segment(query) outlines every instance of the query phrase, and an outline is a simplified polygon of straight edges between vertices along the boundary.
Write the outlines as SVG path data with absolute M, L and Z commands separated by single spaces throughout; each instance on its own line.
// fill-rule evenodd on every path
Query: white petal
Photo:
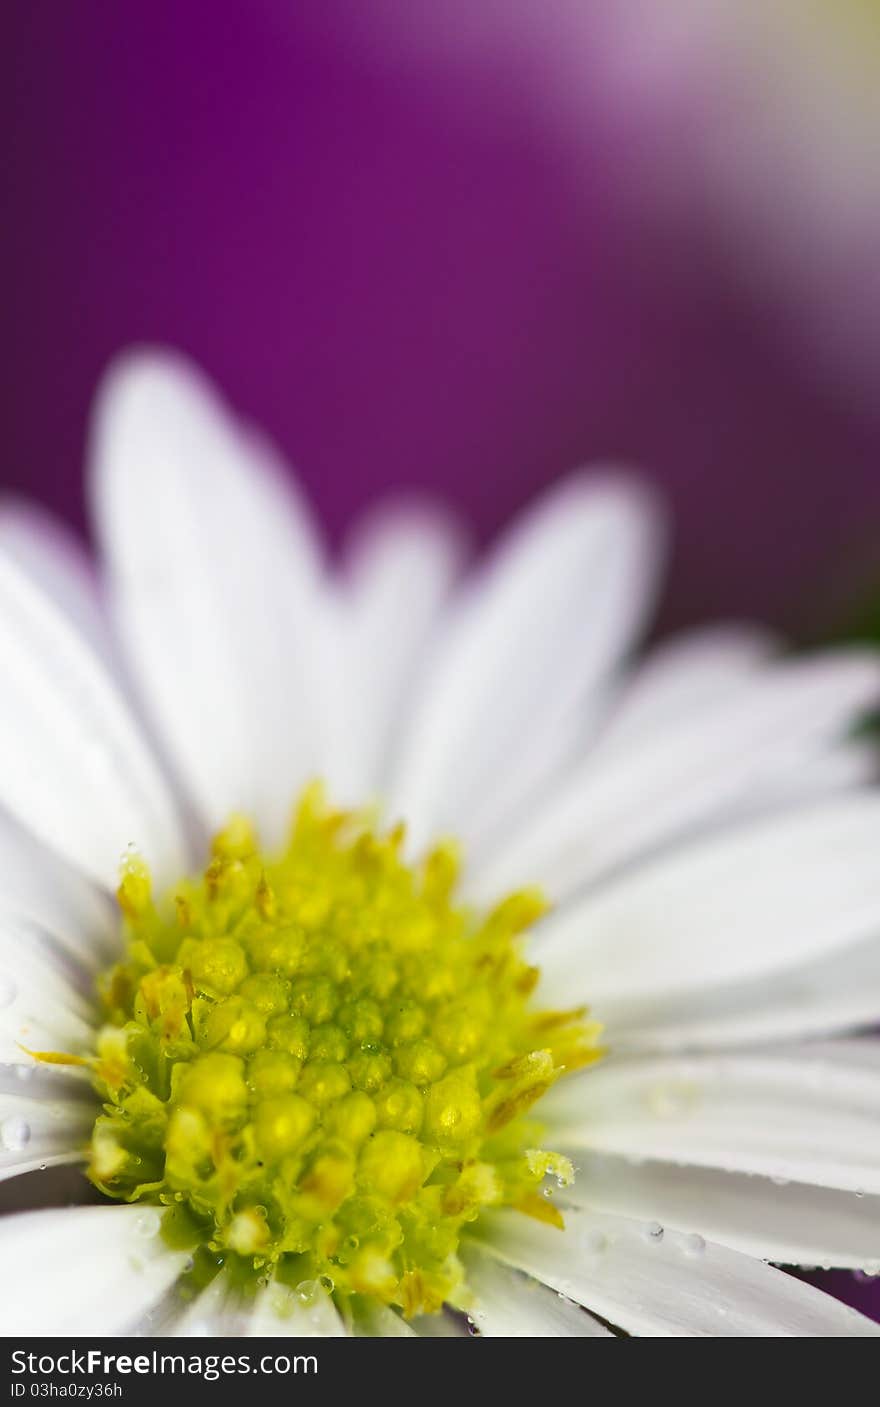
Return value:
M 0 696 L 0 800 L 29 829 L 69 863 L 102 885 L 116 885 L 121 855 L 130 843 L 138 847 L 160 876 L 181 867 L 182 847 L 173 803 L 138 728 L 102 665 L 69 624 L 10 560 L 0 557 L 0 655 L 4 662 L 4 681 Z
M 40 931 L 23 921 L 5 917 L 0 920 L 0 1062 L 31 1067 L 34 1063 L 29 1051 L 52 1051 L 78 1055 L 88 1050 L 92 1044 L 96 1015 L 90 982 L 63 954 L 55 950 Z
M 512 764 L 519 764 L 531 741 L 603 689 L 633 644 L 653 600 L 660 540 L 656 507 L 646 490 L 622 478 L 577 475 L 555 488 L 512 532 L 459 599 L 428 668 L 392 773 L 391 807 L 413 827 L 417 845 L 450 823 L 460 832 L 474 804 L 491 795 Z
M 353 1332 L 356 1337 L 384 1338 L 399 1337 L 418 1337 L 416 1331 L 402 1316 L 386 1306 L 366 1300 L 359 1308 L 354 1321 Z
M 0 1218 L 0 1283 L 15 1290 L 4 1297 L 4 1332 L 11 1336 L 121 1336 L 165 1293 L 183 1269 L 186 1255 L 168 1250 L 160 1236 L 152 1233 L 154 1210 L 122 1205 L 73 1208 L 17 1214 Z
M 319 572 L 317 548 L 310 522 L 265 446 L 232 422 L 208 385 L 179 358 L 144 353 L 124 360 L 109 378 L 100 400 L 94 440 L 94 505 L 101 542 L 108 561 L 113 612 L 121 643 L 155 725 L 208 826 L 218 827 L 236 810 L 255 814 L 273 842 L 286 820 L 298 789 L 319 763 L 323 659 L 316 648 Z
M 572 772 L 582 764 L 584 721 L 581 716 L 546 734 L 494 793 L 486 807 L 481 805 L 467 852 L 470 868 L 479 883 L 482 871 L 488 871 L 489 883 L 483 873 L 481 893 L 491 898 L 493 856 L 502 856 L 508 836 L 515 835 L 518 818 L 552 798 L 554 787 L 565 791 Z M 798 761 L 789 756 L 780 776 L 772 775 L 704 821 L 699 829 L 701 834 L 765 815 L 774 815 L 869 786 L 880 778 L 880 750 L 873 739 L 864 738 L 835 743 L 822 753 L 809 748 Z M 623 747 L 612 724 L 588 753 L 590 769 L 614 755 L 620 755 Z M 587 879 L 602 880 L 601 869 Z
M 590 769 L 614 756 L 676 719 L 728 697 L 731 691 L 751 677 L 775 651 L 775 643 L 769 633 L 752 626 L 730 624 L 686 633 L 655 649 L 637 669 L 615 699 L 613 686 L 608 697 L 596 696 L 589 716 L 582 708 L 559 720 L 554 728 L 537 732 L 506 777 L 499 779 L 491 794 L 480 798 L 468 819 L 468 861 L 475 874 L 501 852 L 523 816 L 555 798 L 552 789 L 567 790 L 572 774 L 589 760 Z
M 478 880 L 485 866 L 504 845 L 508 836 L 515 834 L 523 816 L 542 805 L 555 788 L 566 785 L 568 778 L 592 744 L 595 727 L 605 715 L 608 705 L 608 697 L 597 693 L 591 703 L 572 710 L 552 728 L 536 732 L 513 766 L 479 799 L 474 798 L 474 806 L 462 823 L 457 824 L 454 834 L 464 836 L 468 873 Z
M 566 1189 L 565 1198 L 585 1207 L 681 1228 L 744 1253 L 781 1264 L 862 1269 L 880 1265 L 880 1201 L 878 1197 L 796 1183 L 776 1184 L 770 1178 L 649 1160 L 637 1163 L 629 1159 L 588 1152 L 575 1155 L 579 1173 L 573 1187 Z
M 753 626 L 729 624 L 688 632 L 655 649 L 635 671 L 615 699 L 597 698 L 594 720 L 587 719 L 582 712 L 571 714 L 551 730 L 544 730 L 532 739 L 528 750 L 489 796 L 481 800 L 469 823 L 468 859 L 475 874 L 504 848 L 507 837 L 516 834 L 517 820 L 554 797 L 551 788 L 567 789 L 572 773 L 583 765 L 586 753 L 592 771 L 599 760 L 603 763 L 678 718 L 715 704 L 756 673 L 777 648 L 769 633 Z M 597 738 L 590 722 L 601 719 Z
M 53 1077 L 50 1071 L 31 1071 L 24 1067 L 0 1066 L 0 1181 L 38 1168 L 81 1160 L 97 1111 L 96 1101 L 88 1096 L 88 1091 L 69 1079 Z
M 591 755 L 545 805 L 536 809 L 471 879 L 473 894 L 486 900 L 526 882 L 538 882 L 558 901 L 683 834 L 721 821 L 761 802 L 766 790 L 772 794 L 826 753 L 880 697 L 880 662 L 873 654 L 842 652 L 769 666 L 695 719 L 688 713 L 664 729 L 652 729 L 642 743 Z
M 68 866 L 27 833 L 9 816 L 0 810 L 0 915 L 26 919 L 51 932 L 60 944 L 88 965 L 95 965 L 119 943 L 113 908 L 105 893 Z
M 191 1338 L 238 1336 L 241 1330 L 241 1316 L 238 1307 L 230 1295 L 230 1284 L 222 1269 L 208 1285 L 191 1301 L 186 1303 L 182 1309 L 174 1301 L 169 1308 L 170 1312 L 160 1325 L 154 1322 L 150 1328 L 161 1336 Z
M 483 1337 L 613 1337 L 610 1333 L 579 1305 L 552 1291 L 545 1285 L 509 1268 L 475 1243 L 463 1250 L 462 1257 L 467 1273 L 467 1283 L 475 1298 L 469 1304 L 469 1316 Z
M 360 525 L 350 544 L 343 587 L 346 638 L 348 646 L 348 687 L 354 690 L 354 707 L 347 709 L 348 740 L 342 740 L 352 758 L 353 770 L 347 789 L 362 799 L 376 794 L 384 778 L 393 741 L 400 730 L 402 708 L 423 664 L 434 629 L 465 556 L 464 535 L 458 523 L 431 505 L 402 503 L 384 508 Z
M 319 1286 L 313 1283 L 307 1289 L 299 1292 L 274 1283 L 258 1292 L 245 1326 L 245 1335 L 249 1337 L 346 1337 L 346 1329 L 330 1296 Z
M 779 650 L 779 644 L 769 632 L 752 625 L 727 623 L 685 632 L 655 648 L 632 674 L 597 744 L 596 754 L 606 760 L 610 754 L 643 743 L 654 732 L 675 724 L 684 716 L 692 716 L 726 701 L 735 690 L 754 675 Z
M 773 976 L 703 988 L 672 997 L 620 1003 L 613 1013 L 613 1047 L 620 1052 L 675 1051 L 729 1047 L 827 1034 L 880 1024 L 880 935 Z
M 874 1036 L 852 1036 L 847 1039 L 819 1040 L 812 1041 L 807 1045 L 796 1044 L 774 1047 L 770 1054 L 797 1059 L 806 1051 L 813 1058 L 838 1064 L 846 1068 L 856 1068 L 880 1073 L 880 1041 L 875 1032 Z
M 100 600 L 97 572 L 83 545 L 63 523 L 37 506 L 26 502 L 6 501 L 0 504 L 0 548 L 50 599 L 111 669 L 115 669 L 115 656 L 107 620 Z
M 821 755 L 805 759 L 804 768 L 796 769 L 763 788 L 737 811 L 737 817 L 779 811 L 799 805 L 809 805 L 815 801 L 865 787 L 877 781 L 880 774 L 880 752 L 875 741 L 869 738 L 848 740 L 837 744 Z
M 691 1236 L 667 1229 L 658 1237 L 657 1228 L 620 1217 L 571 1209 L 566 1212 L 566 1230 L 559 1231 L 514 1212 L 493 1213 L 481 1238 L 487 1249 L 507 1263 L 520 1268 L 632 1334 L 647 1336 L 740 1337 L 880 1337 L 880 1327 L 825 1294 L 758 1260 L 710 1243 L 699 1249 Z
M 316 1281 L 306 1282 L 295 1290 L 274 1281 L 251 1294 L 243 1295 L 224 1269 L 193 1299 L 183 1298 L 176 1287 L 137 1327 L 137 1331 L 147 1336 L 198 1338 L 258 1337 L 263 1338 L 286 1337 L 346 1337 L 345 1326 L 329 1295 Z
M 806 1045 L 778 1053 L 608 1059 L 606 1063 L 557 1086 L 547 1097 L 541 1113 L 561 1131 L 567 1145 L 618 1155 L 652 1158 L 880 1194 L 880 1082 L 877 1071 L 856 1060 L 835 1059 Z
M 542 927 L 539 952 L 545 998 L 570 1000 L 573 985 L 581 990 L 605 1022 L 626 1024 L 629 1010 L 716 985 L 769 977 L 830 954 L 880 931 L 880 867 L 876 860 L 880 838 L 880 794 L 860 793 L 778 818 L 765 818 L 661 856 L 560 912 Z

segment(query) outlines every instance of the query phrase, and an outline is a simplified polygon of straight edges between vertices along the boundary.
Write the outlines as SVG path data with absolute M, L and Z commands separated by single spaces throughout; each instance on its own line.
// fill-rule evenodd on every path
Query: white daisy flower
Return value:
M 880 1049 L 848 1033 L 880 1020 L 880 799 L 855 725 L 880 699 L 878 658 L 854 649 L 790 659 L 765 632 L 740 624 L 692 632 L 628 663 L 655 599 L 664 532 L 652 495 L 620 474 L 576 475 L 552 490 L 465 579 L 456 524 L 425 506 L 400 506 L 360 528 L 340 569 L 329 568 L 312 522 L 261 438 L 233 421 L 201 379 L 178 360 L 142 354 L 114 371 L 96 414 L 91 487 L 102 562 L 100 593 L 72 544 L 26 509 L 0 518 L 0 799 L 0 996 L 2 1176 L 82 1161 L 103 1202 L 6 1215 L 0 1225 L 7 1334 L 432 1334 L 471 1330 L 487 1336 L 726 1335 L 878 1335 L 880 1328 L 773 1264 L 880 1268 Z

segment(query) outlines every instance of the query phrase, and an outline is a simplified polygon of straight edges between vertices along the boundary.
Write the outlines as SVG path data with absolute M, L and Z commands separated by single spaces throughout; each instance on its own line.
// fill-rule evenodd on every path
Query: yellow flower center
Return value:
M 101 981 L 107 1023 L 98 1036 L 93 1078 L 103 1106 L 91 1139 L 89 1177 L 109 1197 L 164 1206 L 163 1235 L 194 1252 L 192 1276 L 202 1284 L 222 1266 L 245 1287 L 274 1277 L 286 1284 L 321 1281 L 343 1307 L 356 1307 L 358 1295 L 399 1307 L 407 1315 L 434 1311 L 462 1288 L 457 1252 L 462 1232 L 485 1208 L 504 1205 L 559 1223 L 558 1210 L 538 1193 L 545 1175 L 571 1176 L 567 1160 L 540 1150 L 531 1107 L 561 1074 L 599 1058 L 598 1027 L 579 1011 L 541 1011 L 532 1002 L 539 972 L 522 958 L 522 934 L 544 911 L 542 896 L 528 889 L 508 897 L 487 915 L 476 915 L 454 899 L 459 864 L 453 847 L 441 844 L 417 867 L 402 859 L 402 827 L 380 836 L 366 817 L 328 810 L 317 787 L 308 789 L 299 805 L 289 844 L 281 856 L 261 856 L 251 826 L 236 818 L 216 839 L 205 873 L 156 902 L 143 864 L 128 860 L 119 890 L 127 946 L 125 959 Z

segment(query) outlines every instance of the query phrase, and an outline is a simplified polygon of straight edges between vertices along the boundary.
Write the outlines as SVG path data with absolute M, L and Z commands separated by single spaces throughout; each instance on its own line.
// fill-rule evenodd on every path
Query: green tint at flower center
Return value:
M 538 1190 L 547 1171 L 566 1176 L 565 1160 L 539 1150 L 532 1106 L 561 1074 L 598 1058 L 597 1027 L 583 1024 L 581 1012 L 541 1012 L 532 1001 L 539 972 L 522 957 L 520 935 L 542 912 L 541 896 L 523 890 L 480 918 L 455 902 L 456 858 L 451 847 L 439 847 L 417 868 L 401 859 L 401 830 L 379 837 L 363 818 L 330 811 L 312 788 L 300 804 L 288 849 L 279 857 L 262 857 L 248 824 L 236 820 L 218 837 L 205 875 L 180 885 L 166 902 L 154 902 L 146 870 L 130 861 L 119 889 L 127 940 L 127 958 L 105 977 L 102 993 L 108 1023 L 99 1037 L 94 1080 L 105 1106 L 92 1136 L 89 1176 L 109 1196 L 166 1205 L 165 1237 L 196 1249 L 202 1274 L 224 1263 L 245 1280 L 274 1276 L 290 1284 L 322 1278 L 340 1300 L 362 1294 L 414 1313 L 433 1311 L 460 1288 L 459 1242 L 463 1229 L 487 1207 L 506 1205 L 554 1222 L 560 1217 Z

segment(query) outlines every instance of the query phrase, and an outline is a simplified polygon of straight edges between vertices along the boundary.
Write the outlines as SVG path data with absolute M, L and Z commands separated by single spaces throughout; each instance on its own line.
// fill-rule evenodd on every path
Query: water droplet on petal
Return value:
M 0 1127 L 0 1142 L 4 1149 L 13 1152 L 21 1152 L 29 1142 L 31 1137 L 31 1128 L 25 1120 L 16 1115 L 5 1120 Z
M 706 1243 L 704 1238 L 695 1232 L 684 1236 L 682 1242 L 682 1248 L 685 1254 L 692 1257 L 697 1257 L 703 1254 L 706 1248 Z
M 646 1239 L 653 1244 L 657 1244 L 663 1239 L 664 1233 L 664 1228 L 658 1221 L 652 1221 L 645 1224 L 643 1230 L 643 1234 Z
M 141 1214 L 135 1221 L 135 1230 L 138 1236 L 144 1239 L 151 1239 L 158 1235 L 161 1225 L 161 1215 L 156 1209 L 149 1209 Z
M 305 1280 L 296 1285 L 295 1294 L 302 1304 L 306 1305 L 313 1304 L 320 1292 L 320 1286 L 316 1280 Z

